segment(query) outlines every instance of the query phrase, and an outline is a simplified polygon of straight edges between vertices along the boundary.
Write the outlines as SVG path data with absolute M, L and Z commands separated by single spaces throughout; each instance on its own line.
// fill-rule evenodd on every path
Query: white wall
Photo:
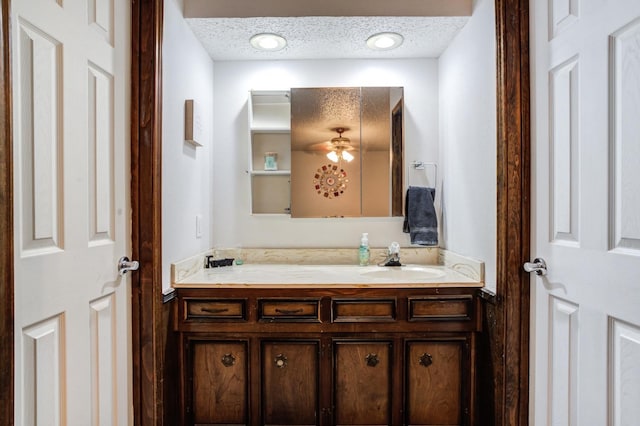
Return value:
M 210 171 L 212 132 L 211 120 L 213 107 L 213 63 L 182 17 L 182 0 L 165 0 L 164 5 L 163 68 L 162 130 L 162 229 L 163 289 L 170 287 L 170 264 L 212 247 L 211 230 L 211 175 Z M 197 148 L 184 141 L 184 99 L 195 99 L 199 104 L 205 124 L 204 146 Z M 196 215 L 202 216 L 202 238 L 196 238 Z
M 443 220 L 442 245 L 452 251 L 483 260 L 486 266 L 485 277 L 488 288 L 495 290 L 496 226 L 496 70 L 494 0 L 476 0 L 472 17 L 441 57 L 439 63 L 440 87 L 440 139 L 443 182 Z
M 262 216 L 250 214 L 250 179 L 247 173 L 249 156 L 247 99 L 250 89 L 265 90 L 288 89 L 293 87 L 354 86 L 403 86 L 405 98 L 405 160 L 438 161 L 438 60 L 431 59 L 397 60 L 349 60 L 216 62 L 214 80 L 214 113 L 213 124 L 214 134 L 212 158 L 213 180 L 212 233 L 214 247 L 357 247 L 362 232 L 368 232 L 372 247 L 387 247 L 391 241 L 398 241 L 403 246 L 410 246 L 409 235 L 402 232 L 402 218 L 293 219 L 285 216 Z

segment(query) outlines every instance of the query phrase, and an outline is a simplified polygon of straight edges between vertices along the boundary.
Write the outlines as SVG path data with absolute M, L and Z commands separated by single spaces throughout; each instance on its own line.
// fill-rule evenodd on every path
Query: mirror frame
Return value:
M 529 258 L 530 234 L 530 133 L 529 0 L 495 0 L 497 53 L 497 249 L 497 287 L 495 295 L 482 290 L 485 332 L 479 336 L 478 365 L 482 365 L 478 379 L 478 396 L 475 406 L 484 424 L 503 425 L 528 425 L 529 394 L 529 338 L 530 282 L 520 266 Z M 170 341 L 170 296 L 162 295 L 161 264 L 161 132 L 163 0 L 140 0 L 132 2 L 131 157 L 132 256 L 141 260 L 141 270 L 134 276 L 132 284 L 133 358 L 133 407 L 135 425 L 172 424 L 177 408 L 171 397 L 177 387 L 172 372 L 177 363 L 168 349 L 176 342 Z M 0 424 L 13 425 L 14 322 L 13 313 L 14 274 L 13 264 L 12 97 L 11 93 L 10 0 L 2 0 L 0 11 L 0 134 L 4 135 L 0 147 L 0 233 L 0 249 L 4 254 L 0 262 L 0 356 L 5 361 L 0 368 Z

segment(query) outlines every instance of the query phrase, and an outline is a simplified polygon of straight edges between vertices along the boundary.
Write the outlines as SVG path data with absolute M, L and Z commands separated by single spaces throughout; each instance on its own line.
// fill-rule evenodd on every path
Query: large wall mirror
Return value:
M 300 218 L 323 217 L 381 217 L 402 215 L 403 127 L 403 87 L 332 87 L 328 88 L 291 88 L 291 216 Z

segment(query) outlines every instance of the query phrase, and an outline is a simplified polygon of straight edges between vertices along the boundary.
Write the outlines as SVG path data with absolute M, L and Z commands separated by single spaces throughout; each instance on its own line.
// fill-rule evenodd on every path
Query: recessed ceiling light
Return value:
M 367 39 L 367 45 L 370 49 L 375 50 L 390 50 L 396 48 L 402 44 L 403 40 L 403 36 L 397 33 L 388 32 L 380 33 L 373 35 Z
M 250 42 L 253 47 L 259 50 L 270 51 L 277 51 L 283 49 L 287 44 L 285 39 L 281 36 L 276 34 L 270 33 L 260 33 L 262 34 L 257 34 L 251 37 Z

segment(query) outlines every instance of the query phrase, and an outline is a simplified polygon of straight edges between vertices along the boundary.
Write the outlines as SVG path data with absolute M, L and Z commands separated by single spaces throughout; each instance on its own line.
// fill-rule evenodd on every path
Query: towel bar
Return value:
M 427 170 L 426 175 L 426 183 L 423 182 L 421 186 L 424 186 L 436 188 L 438 183 L 437 178 L 437 165 L 436 163 L 413 160 L 407 170 L 407 176 L 408 186 L 418 186 L 417 182 L 412 182 L 412 168 L 414 171 L 421 170 Z M 432 172 L 430 177 L 429 169 Z

